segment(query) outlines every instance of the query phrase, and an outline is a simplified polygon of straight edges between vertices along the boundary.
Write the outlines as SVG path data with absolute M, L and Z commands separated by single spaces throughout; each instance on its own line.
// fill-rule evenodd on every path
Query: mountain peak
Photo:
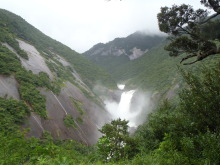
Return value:
M 123 55 L 127 56 L 130 60 L 133 60 L 141 56 L 145 53 L 150 49 L 156 45 L 164 39 L 166 37 L 159 35 L 153 35 L 138 31 L 124 38 L 116 38 L 112 41 L 108 41 L 110 42 L 106 43 L 107 44 L 99 43 L 95 45 L 90 49 L 84 53 L 87 56 L 100 56 L 98 55 L 105 56 L 119 56 Z

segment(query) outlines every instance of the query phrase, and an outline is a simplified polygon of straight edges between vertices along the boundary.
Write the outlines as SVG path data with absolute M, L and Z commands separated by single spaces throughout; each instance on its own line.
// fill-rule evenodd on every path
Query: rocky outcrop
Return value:
M 125 38 L 117 38 L 105 44 L 101 43 L 98 44 L 94 46 L 83 54 L 89 58 L 91 59 L 95 58 L 92 56 L 119 56 L 123 55 L 128 56 L 130 60 L 133 60 L 140 57 L 144 54 L 150 49 L 162 41 L 164 38 L 163 36 L 159 36 L 155 35 L 155 36 L 146 34 L 141 32 L 137 32 L 135 33 L 134 33 Z
M 135 47 L 131 50 L 132 54 L 128 55 L 130 60 L 132 60 L 136 59 L 140 57 L 148 51 L 148 49 L 147 49 L 144 51 L 142 51 L 142 50 Z
M 119 49 L 116 47 L 114 48 L 112 48 L 108 50 L 104 50 L 104 48 L 101 48 L 92 53 L 91 56 L 98 54 L 100 54 L 102 56 L 119 56 L 124 55 L 128 56 L 130 60 L 133 60 L 140 57 L 148 51 L 148 49 L 144 50 L 139 49 L 135 47 L 134 47 L 128 51 L 128 54 L 125 49 Z
M 105 110 L 102 105 L 104 104 L 100 99 L 96 98 L 92 92 L 81 79 L 78 73 L 72 68 L 73 71 L 72 74 L 76 79 L 76 84 L 73 84 L 67 81 L 66 81 L 61 89 L 61 93 L 57 95 L 47 89 L 39 88 L 40 93 L 45 96 L 46 100 L 46 109 L 48 118 L 46 119 L 42 118 L 34 112 L 32 112 L 25 123 L 22 127 L 25 128 L 29 128 L 30 130 L 27 134 L 28 137 L 34 136 L 35 137 L 41 138 L 44 131 L 49 131 L 54 138 L 61 139 L 73 139 L 78 141 L 87 145 L 95 144 L 98 139 L 101 135 L 98 130 L 105 122 L 110 120 L 109 114 Z M 17 40 L 19 43 L 20 48 L 27 52 L 29 58 L 28 60 L 21 58 L 11 46 L 6 43 L 4 43 L 5 46 L 19 57 L 21 61 L 23 67 L 27 70 L 31 70 L 34 74 L 38 74 L 40 72 L 46 72 L 50 76 L 51 80 L 56 79 L 56 75 L 49 69 L 46 63 L 46 59 L 39 53 L 35 47 L 21 40 Z M 14 76 L 0 76 L 0 96 L 7 98 L 13 98 L 19 100 L 20 98 L 18 90 L 19 85 Z M 64 119 L 67 115 L 71 115 L 76 125 L 75 127 L 67 127 L 64 123 Z M 70 64 L 64 59 L 59 56 L 54 54 L 54 58 L 60 62 L 61 62 L 63 66 L 69 66 Z M 78 102 L 81 109 L 74 103 L 74 101 Z M 88 93 L 85 96 L 85 90 Z M 90 97 L 87 96 L 89 93 Z
M 41 93 L 46 97 L 46 104 L 48 119 L 44 119 L 40 117 L 34 113 L 32 113 L 28 120 L 28 123 L 23 127 L 30 128 L 30 132 L 26 135 L 30 136 L 41 137 L 44 131 L 49 131 L 54 138 L 65 139 L 74 139 L 78 141 L 87 145 L 95 144 L 97 140 L 101 135 L 98 130 L 106 121 L 110 120 L 107 112 L 84 96 L 84 94 L 75 86 L 67 81 L 66 86 L 62 88 L 61 93 L 57 96 L 52 92 L 41 89 Z M 76 128 L 70 127 L 66 127 L 63 121 L 66 115 L 71 115 L 76 123 Z M 78 101 L 82 104 L 82 109 L 84 110 L 84 114 L 82 115 L 77 108 L 72 102 L 71 99 L 74 99 Z M 82 122 L 77 121 L 77 118 L 81 118 Z
M 47 66 L 45 62 L 45 60 L 40 54 L 35 47 L 21 40 L 18 40 L 17 38 L 17 40 L 19 43 L 20 48 L 26 52 L 27 52 L 28 56 L 28 60 L 25 59 L 20 57 L 17 53 L 11 46 L 6 43 L 2 44 L 5 46 L 10 50 L 17 55 L 17 56 L 21 61 L 22 66 L 27 70 L 31 70 L 34 74 L 38 74 L 40 72 L 44 72 L 48 74 L 51 80 L 52 78 L 53 80 L 54 76 L 50 70 Z
M 28 56 L 29 59 L 27 60 L 20 58 L 22 62 L 22 65 L 26 68 L 24 69 L 31 70 L 34 74 L 38 74 L 40 72 L 44 72 L 48 74 L 51 79 L 53 78 L 53 75 L 49 68 L 47 66 L 44 59 L 40 54 L 35 47 L 21 40 L 17 40 L 19 43 L 20 48 L 26 52 L 27 52 Z
M 18 90 L 18 84 L 14 77 L 15 76 L 4 76 L 0 75 L 0 97 L 8 98 L 12 98 L 18 100 L 20 99 L 20 96 Z

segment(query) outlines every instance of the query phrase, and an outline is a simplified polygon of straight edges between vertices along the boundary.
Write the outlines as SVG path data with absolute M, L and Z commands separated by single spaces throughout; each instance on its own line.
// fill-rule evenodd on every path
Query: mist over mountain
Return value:
M 101 43 L 95 45 L 90 49 L 84 53 L 84 54 L 92 59 L 96 57 L 92 57 L 94 56 L 99 56 L 97 55 L 106 56 L 122 56 L 120 55 L 128 56 L 129 60 L 133 60 L 141 56 L 145 53 L 150 49 L 155 46 L 160 42 L 165 39 L 165 36 L 157 35 L 153 35 L 147 34 L 143 32 L 136 32 L 124 38 L 117 38 L 105 44 Z M 97 57 L 96 60 L 98 60 Z
M 165 36 L 157 35 L 152 35 L 141 32 L 136 32 L 124 38 L 117 38 L 105 44 L 101 43 L 95 45 L 90 49 L 84 53 L 84 56 L 91 60 L 93 62 L 107 70 L 108 72 L 113 73 L 116 68 L 140 57 L 146 53 L 153 47 L 157 45 L 166 38 Z

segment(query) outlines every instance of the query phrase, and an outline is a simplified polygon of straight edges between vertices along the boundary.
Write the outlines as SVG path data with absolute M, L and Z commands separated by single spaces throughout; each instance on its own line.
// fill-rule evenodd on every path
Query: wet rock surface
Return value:
M 32 136 L 40 138 L 42 137 L 44 131 L 49 131 L 54 139 L 73 139 L 87 145 L 91 145 L 96 143 L 98 139 L 101 135 L 98 130 L 105 123 L 110 120 L 109 114 L 104 108 L 104 104 L 101 99 L 95 97 L 95 96 L 91 91 L 84 83 L 81 79 L 77 72 L 74 69 L 73 76 L 76 77 L 77 86 L 67 81 L 64 84 L 59 95 L 55 95 L 53 92 L 43 88 L 38 88 L 41 94 L 45 96 L 46 100 L 46 109 L 48 118 L 44 119 L 34 112 L 32 112 L 25 123 L 22 127 L 25 128 L 29 128 L 30 130 L 27 134 L 27 138 Z M 21 40 L 18 40 L 20 48 L 27 52 L 29 58 L 28 60 L 21 58 L 11 46 L 6 43 L 3 44 L 14 53 L 16 54 L 21 61 L 23 67 L 27 70 L 31 70 L 34 74 L 38 74 L 40 72 L 46 72 L 50 76 L 50 80 L 56 78 L 55 74 L 52 73 L 46 65 L 44 57 L 37 51 L 35 47 Z M 18 90 L 19 85 L 14 76 L 0 76 L 0 96 L 7 98 L 13 98 L 19 100 L 20 96 Z M 67 127 L 64 123 L 64 119 L 66 115 L 71 115 L 77 127 Z M 56 56 L 59 60 L 64 66 L 68 66 L 69 63 L 57 55 Z M 80 105 L 83 110 L 83 114 L 81 113 L 76 105 L 74 105 L 73 100 L 77 101 Z M 92 99 L 85 95 L 82 91 L 82 89 L 91 94 Z M 97 99 L 100 104 L 99 106 L 94 100 Z
M 23 66 L 28 70 L 31 70 L 34 74 L 38 74 L 40 72 L 44 72 L 48 74 L 51 79 L 53 78 L 53 74 L 52 73 L 47 66 L 45 62 L 45 60 L 40 54 L 35 47 L 21 40 L 17 40 L 19 43 L 20 48 L 27 52 L 29 59 L 27 60 L 20 58 Z
M 67 82 L 65 87 L 62 88 L 61 93 L 57 96 L 52 92 L 41 89 L 41 93 L 45 96 L 47 101 L 46 104 L 48 119 L 43 119 L 34 113 L 31 114 L 25 127 L 30 128 L 30 133 L 29 131 L 28 136 L 42 137 L 43 131 L 49 131 L 54 138 L 65 139 L 73 139 L 78 141 L 87 145 L 91 145 L 96 143 L 98 139 L 101 135 L 98 130 L 106 121 L 110 120 L 107 112 L 103 109 L 89 100 L 89 99 L 85 97 L 81 91 L 71 83 Z M 76 128 L 66 127 L 63 120 L 66 115 L 71 115 L 73 118 L 77 126 Z M 84 111 L 83 115 L 78 111 L 76 106 L 72 103 L 71 98 L 72 98 L 82 103 L 82 107 Z M 81 123 L 77 121 L 77 118 L 82 118 L 83 122 Z
M 17 99 L 18 101 L 20 98 L 20 96 L 18 90 L 18 84 L 14 77 L 15 76 L 4 76 L 0 75 L 0 97 L 9 98 Z

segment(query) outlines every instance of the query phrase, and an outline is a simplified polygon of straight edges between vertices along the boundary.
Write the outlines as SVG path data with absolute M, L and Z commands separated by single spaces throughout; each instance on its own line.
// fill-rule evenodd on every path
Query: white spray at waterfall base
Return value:
M 126 85 L 120 84 L 117 85 L 120 90 L 123 90 L 125 86 Z
M 107 111 L 111 114 L 112 118 L 113 119 L 117 119 L 119 118 L 124 119 L 129 121 L 128 125 L 131 127 L 136 127 L 144 122 L 148 113 L 151 111 L 150 96 L 149 94 L 145 94 L 138 92 L 134 90 L 129 90 L 131 91 L 124 91 L 121 95 L 121 97 L 120 102 L 106 100 L 105 103 Z

